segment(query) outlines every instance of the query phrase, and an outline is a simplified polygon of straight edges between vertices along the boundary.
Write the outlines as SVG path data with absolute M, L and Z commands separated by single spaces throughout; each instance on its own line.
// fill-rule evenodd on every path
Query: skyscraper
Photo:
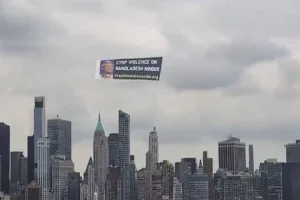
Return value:
M 124 199 L 122 198 L 123 192 L 122 193 L 123 188 L 122 186 L 123 182 L 122 180 L 121 171 L 120 167 L 112 166 L 111 165 L 108 169 L 108 174 L 106 179 L 105 190 L 106 188 L 105 196 L 105 200 L 120 200 Z
M 124 184 L 123 186 L 124 188 L 124 200 L 131 200 L 130 193 L 130 118 L 129 114 L 126 113 L 121 110 L 119 110 L 119 118 L 118 116 L 119 122 L 119 136 L 121 148 L 120 151 L 120 165 L 122 172 Z
M 286 151 L 286 162 L 300 162 L 300 140 L 296 140 L 296 142 L 294 143 L 287 144 L 285 145 Z
M 138 188 L 137 190 L 138 196 L 138 200 L 146 200 L 147 188 L 146 189 L 147 182 L 146 184 L 147 178 L 147 173 L 146 168 L 144 168 L 140 169 L 137 173 L 138 185 L 137 183 Z
M 74 172 L 74 164 L 72 160 L 68 160 L 67 161 L 66 156 L 56 154 L 51 157 L 51 171 L 52 191 L 54 195 L 56 200 L 64 200 L 64 196 L 67 196 L 68 188 L 68 174 Z
M 84 174 L 84 180 L 81 186 L 80 187 L 80 199 L 83 200 L 94 200 L 94 194 L 95 192 L 98 193 L 98 187 L 95 183 L 95 175 L 94 164 L 92 159 L 90 156 L 90 158 L 87 165 L 86 170 Z
M 223 169 L 227 169 L 228 171 L 239 172 L 244 172 L 246 168 L 246 149 L 245 144 L 244 142 L 240 142 L 240 139 L 235 137 L 229 136 L 227 140 L 221 142 L 220 141 L 218 145 L 219 151 L 219 168 Z
M 26 157 L 21 157 L 20 160 L 20 185 L 24 186 L 27 185 L 28 181 L 28 158 Z
M 180 183 L 178 178 L 176 177 L 174 177 L 173 180 L 173 200 L 183 200 L 183 196 L 182 183 Z
M 176 176 L 179 180 L 180 176 L 180 170 L 181 162 L 175 162 L 175 178 Z
M 159 161 L 159 151 L 158 136 L 156 131 L 156 127 L 154 127 L 153 131 L 150 132 L 149 137 L 149 151 L 151 151 L 153 155 L 153 166 L 156 166 L 156 163 L 160 162 Z
M 71 121 L 64 120 L 59 118 L 59 116 L 58 115 L 56 119 L 49 119 L 47 125 L 48 137 L 50 141 L 50 156 L 56 154 L 60 155 L 64 155 L 66 156 L 66 160 L 71 160 L 72 158 L 72 147 L 71 139 L 72 141 L 71 128 Z
M 213 172 L 213 158 L 208 158 L 208 154 L 207 151 L 203 151 L 203 173 L 208 175 L 209 187 L 209 200 L 212 200 L 213 199 L 214 189 Z
M 163 160 L 162 164 L 161 162 L 162 170 L 162 197 L 170 199 L 174 198 L 173 197 L 173 182 L 174 172 L 174 168 L 173 164 L 172 164 L 168 161 L 167 160 Z
M 94 159 L 95 179 L 95 182 L 98 187 L 98 200 L 104 200 L 105 188 L 105 183 L 107 172 L 107 168 L 109 163 L 108 152 L 108 143 L 106 135 L 102 125 L 100 117 L 100 113 L 99 112 L 98 118 L 98 122 L 96 128 L 94 132 L 94 139 L 93 143 Z
M 209 179 L 208 175 L 203 173 L 203 167 L 201 161 L 199 163 L 199 167 L 196 173 L 188 177 L 189 196 L 189 200 L 197 200 L 199 199 L 204 200 L 208 200 L 209 198 Z
M 48 138 L 39 138 L 37 141 L 37 179 L 42 188 L 42 200 L 48 200 L 50 185 L 50 142 Z
M 47 137 L 46 136 L 46 119 L 45 114 L 46 116 L 45 109 L 45 97 L 35 97 L 34 114 L 34 135 L 33 133 L 34 139 L 34 160 L 35 166 L 34 173 L 35 171 L 34 177 L 36 181 L 37 179 L 37 148 L 37 143 L 38 139 Z
M 0 193 L 2 190 L 1 186 L 2 188 L 2 179 L 1 181 L 2 177 L 2 163 L 1 154 L 0 157 Z
M 28 157 L 27 176 L 27 184 L 28 184 L 35 180 L 35 173 L 34 175 L 35 170 L 35 166 L 34 151 L 34 136 L 28 136 L 27 139 L 27 151 Z
M 9 179 L 10 167 L 10 126 L 7 125 L 7 124 L 0 122 L 0 152 L 2 168 L 1 176 L 0 181 L 1 179 L 1 189 L 0 193 L 2 191 L 5 193 L 9 193 L 10 191 L 9 183 L 10 183 Z
M 134 159 L 134 155 L 131 155 L 130 158 L 130 188 L 131 196 L 131 200 L 137 200 L 137 171 Z
M 68 200 L 80 200 L 80 173 L 78 172 L 72 172 L 68 174 Z
M 11 169 L 11 179 L 10 183 L 11 185 L 10 189 L 10 193 L 16 195 L 18 191 L 19 185 L 19 183 L 21 179 L 21 165 L 20 160 L 21 162 L 21 157 L 23 157 L 23 152 L 14 151 L 12 152 L 11 153 L 11 165 L 10 163 Z
M 181 173 L 180 182 L 182 183 L 183 195 L 183 200 L 189 200 L 189 184 L 188 180 L 189 176 L 193 175 L 197 170 L 196 158 L 182 158 L 181 161 L 181 165 L 180 170 L 181 168 Z
M 120 149 L 119 134 L 117 133 L 111 133 L 110 135 L 109 133 L 108 140 L 109 157 L 109 165 L 114 166 L 119 166 L 119 157 Z
M 154 160 L 152 152 L 149 150 L 146 154 L 146 200 L 152 200 L 152 175 L 154 174 L 154 170 L 153 161 Z
M 250 144 L 249 147 L 249 168 L 252 173 L 254 173 L 254 158 L 253 145 Z

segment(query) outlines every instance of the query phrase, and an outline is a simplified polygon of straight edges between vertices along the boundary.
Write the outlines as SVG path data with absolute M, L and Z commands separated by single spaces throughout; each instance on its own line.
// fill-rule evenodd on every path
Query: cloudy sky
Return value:
M 183 157 L 201 157 L 203 150 L 207 150 L 214 159 L 215 170 L 218 165 L 217 142 L 226 139 L 229 134 L 239 137 L 248 144 L 254 144 L 256 166 L 266 158 L 276 158 L 285 161 L 284 145 L 300 138 L 300 85 L 298 77 L 300 77 L 300 30 L 299 26 L 300 12 L 300 2 L 296 0 L 254 0 L 250 1 L 230 0 L 152 0 L 64 0 L 0 0 L 0 120 L 11 125 L 11 150 L 22 150 L 27 153 L 26 136 L 33 134 L 33 96 L 42 95 L 46 96 L 46 106 L 47 118 L 54 118 L 58 113 L 62 119 L 72 120 L 73 136 L 73 156 L 77 171 L 82 172 L 92 154 L 92 140 L 99 109 L 106 134 L 118 131 L 117 116 L 119 108 L 131 114 L 131 152 L 136 155 L 137 164 L 139 168 L 144 166 L 149 132 L 156 126 L 158 131 L 160 143 L 160 160 L 167 159 L 174 162 Z M 99 59 L 145 57 L 150 56 L 164 56 L 161 81 L 116 81 L 94 80 L 95 61 Z

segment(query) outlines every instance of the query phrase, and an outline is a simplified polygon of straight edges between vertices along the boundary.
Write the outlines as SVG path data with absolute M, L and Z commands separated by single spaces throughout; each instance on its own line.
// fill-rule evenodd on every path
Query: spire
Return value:
M 199 162 L 199 166 L 197 172 L 197 174 L 203 174 L 203 167 L 201 159 Z
M 94 133 L 98 135 L 105 135 L 105 134 L 101 121 L 100 112 L 99 110 L 98 119 L 98 120 L 96 128 Z

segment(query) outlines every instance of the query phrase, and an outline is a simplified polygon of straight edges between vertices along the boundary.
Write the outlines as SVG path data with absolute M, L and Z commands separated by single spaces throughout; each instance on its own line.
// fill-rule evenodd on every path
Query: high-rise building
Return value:
M 64 155 L 66 156 L 66 160 L 71 160 L 72 158 L 72 142 L 71 144 L 72 138 L 71 121 L 64 120 L 59 118 L 58 114 L 56 119 L 49 119 L 47 122 L 47 127 L 48 137 L 50 141 L 50 156 L 53 155 Z
M 146 200 L 146 193 L 147 189 L 146 186 L 146 182 L 147 178 L 146 180 L 147 173 L 146 168 L 141 168 L 143 169 L 138 170 L 137 175 L 138 182 L 137 184 L 138 188 L 137 190 L 138 196 L 138 200 Z
M 23 186 L 27 185 L 28 181 L 28 158 L 26 157 L 21 157 L 20 160 L 20 185 Z
M 72 172 L 68 174 L 68 200 L 80 200 L 80 173 L 78 172 Z
M 162 199 L 162 168 L 161 163 L 157 163 L 156 165 L 156 169 L 155 169 L 153 174 L 152 177 L 152 185 L 151 189 L 152 187 L 151 199 Z
M 41 185 L 42 189 L 42 200 L 48 200 L 50 185 L 50 142 L 48 138 L 39 138 L 37 141 L 37 182 Z
M 45 101 L 45 97 L 35 97 L 34 112 L 34 132 L 33 137 L 34 135 L 34 154 L 35 172 L 35 180 L 37 180 L 37 154 L 38 156 L 37 149 L 37 143 L 38 139 L 47 137 L 46 132 L 46 124 Z
M 182 158 L 181 161 L 181 165 L 180 170 L 181 168 L 180 179 L 181 184 L 182 182 L 183 196 L 183 200 L 189 200 L 189 192 L 188 177 L 193 174 L 196 173 L 197 167 L 196 158 Z
M 109 163 L 108 150 L 108 141 L 103 128 L 100 117 L 100 113 L 99 113 L 97 126 L 94 132 L 93 150 L 94 154 L 94 160 L 95 178 L 95 182 L 98 187 L 98 200 L 104 200 L 105 188 L 105 183 L 107 172 L 107 168 Z
M 146 154 L 146 200 L 152 200 L 152 175 L 154 174 L 154 170 L 153 161 L 154 160 L 153 155 L 151 151 L 148 151 Z
M 204 200 L 208 200 L 209 198 L 209 177 L 208 175 L 203 173 L 203 167 L 201 161 L 199 163 L 199 167 L 196 173 L 189 176 L 188 177 L 189 196 L 189 200 L 200 200 L 198 199 Z
M 154 127 L 153 131 L 150 132 L 149 137 L 149 149 L 148 149 L 153 155 L 153 165 L 154 167 L 157 165 L 155 164 L 159 162 L 159 148 L 158 139 L 158 135 L 156 131 L 156 127 Z
M 28 184 L 35 180 L 35 171 L 36 165 L 35 167 L 34 150 L 34 136 L 28 136 L 27 139 L 27 150 L 28 158 L 27 165 L 28 163 L 27 170 L 27 184 Z
M 97 193 L 98 195 L 98 187 L 95 182 L 95 175 L 94 164 L 92 159 L 90 156 L 90 158 L 87 165 L 86 170 L 84 174 L 84 180 L 80 188 L 80 199 L 83 200 L 95 200 L 94 198 L 94 194 Z
M 116 166 L 110 166 L 108 169 L 108 174 L 106 179 L 105 188 L 105 200 L 122 200 L 123 190 L 122 184 L 123 184 L 121 173 L 121 168 Z
M 41 185 L 35 182 L 32 182 L 26 186 L 25 191 L 25 200 L 43 200 L 42 197 L 42 189 Z
M 175 178 L 176 176 L 179 180 L 180 176 L 180 168 L 181 162 L 175 162 Z
M 286 151 L 286 162 L 300 162 L 300 140 L 296 140 L 296 142 L 294 143 L 287 144 L 285 145 Z
M 109 165 L 112 166 L 120 166 L 119 163 L 120 145 L 119 138 L 119 134 L 117 133 L 111 133 L 110 135 L 109 133 L 108 140 L 109 158 Z
M 1 187 L 2 185 L 1 179 L 2 177 L 2 163 L 1 154 L 0 157 L 0 191 L 2 191 Z
M 253 145 L 250 144 L 249 147 L 249 166 L 250 172 L 254 173 L 254 152 Z
M 72 160 L 67 160 L 65 155 L 60 155 L 56 154 L 51 156 L 51 171 L 52 191 L 56 200 L 64 200 L 64 197 L 67 196 L 68 188 L 68 177 L 69 173 L 74 172 L 74 164 Z
M 182 183 L 180 183 L 178 178 L 176 177 L 174 177 L 173 180 L 173 200 L 183 200 L 183 196 Z
M 121 110 L 119 110 L 119 118 L 118 116 L 119 122 L 119 138 L 121 147 L 120 150 L 120 165 L 122 172 L 124 184 L 123 186 L 124 188 L 124 200 L 131 200 L 130 193 L 130 115 L 126 113 Z
M 208 175 L 209 183 L 209 200 L 212 200 L 214 196 L 214 187 L 213 170 L 213 158 L 208 158 L 208 154 L 207 151 L 203 151 L 203 173 Z
M 0 122 L 0 151 L 2 168 L 1 177 L 1 189 L 0 193 L 2 191 L 6 194 L 8 194 L 10 191 L 9 183 L 10 183 L 9 179 L 10 169 L 10 126 L 2 122 Z
M 138 195 L 137 192 L 137 171 L 134 159 L 134 155 L 131 155 L 130 158 L 130 186 L 131 196 L 131 200 L 137 200 Z
M 162 170 L 162 197 L 170 199 L 173 199 L 173 182 L 174 172 L 174 168 L 173 164 L 172 164 L 168 161 L 167 160 L 163 160 L 162 164 L 161 162 Z
M 227 169 L 228 171 L 237 172 L 244 172 L 246 168 L 246 149 L 245 144 L 244 142 L 240 142 L 240 139 L 235 137 L 229 136 L 227 140 L 218 143 L 219 151 L 219 168 L 223 169 Z
M 21 157 L 24 157 L 23 152 L 16 151 L 12 151 L 14 152 L 11 152 L 11 160 L 10 158 L 11 164 L 10 163 L 11 168 L 11 172 L 10 170 L 11 175 L 10 184 L 10 193 L 14 195 L 16 195 L 18 191 L 20 179 L 21 179 L 21 164 L 20 166 Z

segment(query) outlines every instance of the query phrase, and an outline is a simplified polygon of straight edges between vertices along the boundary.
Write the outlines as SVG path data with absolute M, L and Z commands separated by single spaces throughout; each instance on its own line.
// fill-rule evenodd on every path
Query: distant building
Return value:
M 130 158 L 130 186 L 131 196 L 131 200 L 137 200 L 138 197 L 137 192 L 137 171 L 134 159 L 134 155 L 131 155 Z
M 52 155 L 51 158 L 51 169 L 52 191 L 56 200 L 64 200 L 64 198 L 67 194 L 68 190 L 68 184 L 69 180 L 68 179 L 69 173 L 75 172 L 74 171 L 74 164 L 72 160 L 66 160 L 66 156 L 62 155 Z
M 213 158 L 208 158 L 208 154 L 207 151 L 203 151 L 203 159 L 202 157 L 203 163 L 203 173 L 208 175 L 209 187 L 209 200 L 213 200 L 214 194 L 214 186 L 213 182 L 214 184 L 213 177 Z
M 34 136 L 28 136 L 27 139 L 27 152 L 28 156 L 27 167 L 27 184 L 28 184 L 35 180 L 35 168 L 38 166 L 35 166 L 35 160 L 34 143 Z
M 174 168 L 173 164 L 166 160 L 162 160 L 164 161 L 161 163 L 162 171 L 162 197 L 166 199 L 166 198 L 171 199 L 173 198 L 173 182 L 174 172 Z
M 138 200 L 146 200 L 146 196 L 147 190 L 146 185 L 147 187 L 147 173 L 146 168 L 144 168 L 140 169 L 137 173 L 137 177 L 138 181 L 137 185 Z
M 175 178 L 176 176 L 179 180 L 180 176 L 180 168 L 181 162 L 175 162 Z
M 182 183 L 180 183 L 178 178 L 176 177 L 174 177 L 173 180 L 173 200 L 183 200 L 183 194 L 182 187 Z
M 249 147 L 249 166 L 250 172 L 254 173 L 254 152 L 253 145 L 250 144 Z
M 20 160 L 20 185 L 22 186 L 27 185 L 28 181 L 28 158 L 26 157 L 21 157 Z
M 47 200 L 49 195 L 50 185 L 50 151 L 49 153 L 50 147 L 50 142 L 48 138 L 39 138 L 37 141 L 37 182 L 41 185 L 42 189 L 42 194 L 43 200 Z
M 68 200 L 80 200 L 80 173 L 78 172 L 72 172 L 68 173 Z
M 219 151 L 219 168 L 223 169 L 227 169 L 228 171 L 237 172 L 244 172 L 246 169 L 246 150 L 245 143 L 241 142 L 240 143 L 240 139 L 235 137 L 229 136 L 227 140 L 218 143 Z
M 109 165 L 114 166 L 119 166 L 120 147 L 119 134 L 117 133 L 111 133 L 110 135 L 109 133 L 108 140 L 109 158 Z
M 300 162 L 300 140 L 296 140 L 296 142 L 294 143 L 287 144 L 285 145 L 286 151 L 286 162 Z
M 146 200 L 152 200 L 152 185 L 153 187 L 152 180 L 153 182 L 152 176 L 154 173 L 153 159 L 153 155 L 151 151 L 148 151 L 146 154 Z
M 121 169 L 120 167 L 116 167 L 110 166 L 108 169 L 108 174 L 106 179 L 105 188 L 105 199 L 108 200 L 122 200 L 123 190 L 123 186 L 122 184 L 123 182 L 121 174 Z
M 95 191 L 98 195 L 98 187 L 95 183 L 95 175 L 94 164 L 92 159 L 90 156 L 90 158 L 87 165 L 86 170 L 84 174 L 84 180 L 80 187 L 80 200 L 94 200 L 94 195 Z
M 56 119 L 49 119 L 47 123 L 47 127 L 48 137 L 50 141 L 50 156 L 55 155 L 64 155 L 66 156 L 66 160 L 72 160 L 72 128 L 71 121 L 64 120 L 59 118 L 59 116 L 58 115 Z
M 149 137 L 149 149 L 148 149 L 153 155 L 153 165 L 155 168 L 156 163 L 160 162 L 159 161 L 159 150 L 158 135 L 156 131 L 156 126 L 155 128 L 154 126 L 153 131 L 150 132 Z
M 193 174 L 196 173 L 197 167 L 196 158 L 183 158 L 182 157 L 181 162 L 180 171 L 181 169 L 180 176 L 180 182 L 182 183 L 183 193 L 183 200 L 189 200 L 189 192 L 188 177 Z
M 11 153 L 11 160 L 10 158 L 11 164 L 10 163 L 11 169 L 11 174 L 10 185 L 11 183 L 10 192 L 11 194 L 16 195 L 18 191 L 20 180 L 21 182 L 21 157 L 24 157 L 23 152 L 14 151 L 12 152 Z
M 1 183 L 1 191 L 5 192 L 4 193 L 4 194 L 8 194 L 10 191 L 10 183 L 9 179 L 10 169 L 10 126 L 2 122 L 0 122 L 0 147 L 1 163 L 2 167 L 1 178 L 0 177 Z
M 40 185 L 41 184 L 39 184 L 35 182 L 32 182 L 26 186 L 25 193 L 25 200 L 43 200 L 42 197 L 42 189 Z

